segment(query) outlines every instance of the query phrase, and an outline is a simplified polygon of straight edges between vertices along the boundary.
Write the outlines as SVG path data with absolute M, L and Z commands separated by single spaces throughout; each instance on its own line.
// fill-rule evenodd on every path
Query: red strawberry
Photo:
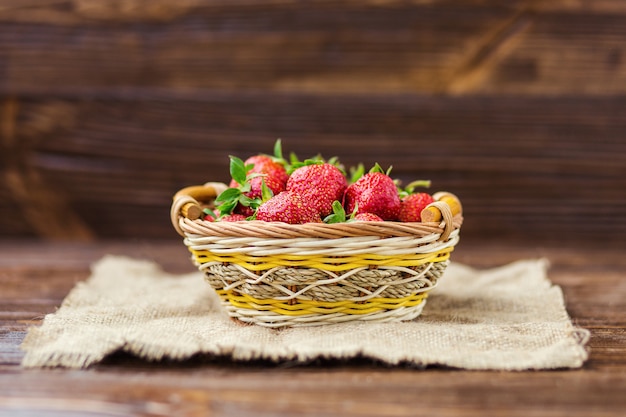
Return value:
M 382 172 L 369 172 L 348 187 L 345 194 L 345 204 L 346 212 L 351 213 L 357 208 L 356 214 L 365 213 L 372 213 L 377 215 L 384 220 L 397 220 L 400 209 L 400 200 L 397 187 L 392 178 Z
M 239 214 L 229 214 L 231 215 L 226 215 L 218 219 L 220 221 L 226 222 L 230 222 L 245 221 L 247 217 L 245 215 Z
M 251 199 L 262 198 L 262 187 L 263 181 L 272 193 L 275 195 L 285 190 L 285 187 L 288 176 L 286 171 L 282 165 L 274 162 L 271 158 L 263 155 L 259 155 L 248 158 L 243 164 L 247 165 L 254 162 L 254 166 L 247 175 L 256 173 L 264 175 L 248 179 L 250 190 L 243 194 Z M 236 213 L 242 214 L 248 217 L 254 214 L 254 208 L 238 203 L 233 211 Z M 237 188 L 241 185 L 234 179 L 232 179 L 229 186 L 231 188 Z
M 294 192 L 289 191 L 285 191 L 274 196 L 259 206 L 256 213 L 257 220 L 272 222 L 283 222 L 291 224 L 301 224 L 311 222 L 321 222 L 320 216 L 317 210 L 313 207 L 307 204 L 306 200 L 300 195 Z
M 283 184 L 270 177 L 255 177 L 250 180 L 250 191 L 243 193 L 246 196 L 251 199 L 262 198 L 262 184 L 264 180 L 267 186 L 272 192 L 275 195 L 285 190 Z M 242 214 L 248 217 L 254 215 L 254 208 L 239 203 L 234 207 L 233 213 Z M 238 187 L 236 183 L 234 187 Z M 231 183 L 231 187 L 233 187 Z
M 283 189 L 289 177 L 285 168 L 283 165 L 275 161 L 270 157 L 266 155 L 256 155 L 248 158 L 243 164 L 248 165 L 253 164 L 254 166 L 250 172 L 253 173 L 258 173 L 267 174 L 267 177 L 271 177 L 277 181 L 283 184 Z
M 237 204 L 233 211 L 234 214 L 240 214 L 246 217 L 249 217 L 253 215 L 255 211 L 252 207 L 241 205 L 243 204 Z
M 400 213 L 397 218 L 402 222 L 418 222 L 422 220 L 420 214 L 426 206 L 435 201 L 431 195 L 427 193 L 416 193 L 410 195 L 402 200 L 400 204 Z
M 382 218 L 375 214 L 371 213 L 358 213 L 354 218 L 355 221 L 384 221 Z
M 253 215 L 257 207 L 264 201 L 285 190 L 285 186 L 288 176 L 285 166 L 287 163 L 282 156 L 281 140 L 277 140 L 274 147 L 275 157 L 260 154 L 249 157 L 245 162 L 238 157 L 230 156 L 230 170 L 231 178 L 230 187 L 218 195 L 215 200 L 220 214 L 225 215 L 235 213 L 243 214 L 248 217 Z
M 304 201 L 316 210 L 320 216 L 327 216 L 333 212 L 332 205 L 333 201 L 342 201 L 347 185 L 347 180 L 341 170 L 335 166 L 329 163 L 323 163 L 303 166 L 294 170 L 287 182 L 286 190 L 297 193 L 303 197 Z
M 275 195 L 285 190 L 285 184 L 276 178 L 268 175 L 269 176 L 261 176 L 250 179 L 250 191 L 243 193 L 251 198 L 256 198 L 262 196 L 262 184 L 264 180 L 266 185 L 271 191 Z M 233 187 L 237 187 L 236 183 Z
M 274 178 L 269 176 L 268 177 L 262 176 L 264 177 L 255 177 L 250 180 L 250 191 L 243 193 L 243 194 L 251 199 L 262 198 L 262 186 L 264 180 L 266 185 L 271 190 L 273 195 L 277 195 L 285 190 L 284 184 Z M 242 214 L 247 217 L 254 215 L 254 208 L 238 203 L 234 209 L 234 213 Z
M 421 211 L 428 205 L 435 201 L 430 194 L 421 192 L 423 193 L 418 193 L 412 194 L 402 200 L 398 217 L 399 220 L 403 222 L 421 222 Z

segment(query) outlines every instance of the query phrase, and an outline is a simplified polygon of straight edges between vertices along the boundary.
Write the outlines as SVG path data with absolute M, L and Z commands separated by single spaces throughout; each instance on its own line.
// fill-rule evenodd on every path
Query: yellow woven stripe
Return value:
M 276 267 L 299 267 L 314 268 L 332 271 L 342 271 L 367 266 L 399 266 L 406 267 L 417 266 L 433 262 L 442 262 L 448 260 L 453 247 L 448 247 L 434 253 L 390 256 L 376 255 L 358 255 L 334 257 L 328 256 L 309 256 L 287 255 L 259 256 L 253 256 L 242 254 L 218 255 L 206 250 L 196 250 L 190 249 L 198 263 L 217 262 L 237 264 L 249 270 L 257 271 L 266 270 Z
M 296 304 L 290 305 L 284 301 L 271 299 L 257 299 L 245 294 L 240 295 L 226 290 L 217 290 L 217 292 L 222 299 L 229 302 L 235 307 L 263 311 L 267 311 L 282 315 L 297 316 L 313 314 L 326 314 L 339 313 L 356 315 L 373 313 L 381 311 L 396 309 L 402 307 L 410 307 L 418 305 L 429 295 L 425 292 L 402 298 L 373 298 L 362 303 L 358 303 L 351 301 L 328 302 L 308 300 L 298 300 Z

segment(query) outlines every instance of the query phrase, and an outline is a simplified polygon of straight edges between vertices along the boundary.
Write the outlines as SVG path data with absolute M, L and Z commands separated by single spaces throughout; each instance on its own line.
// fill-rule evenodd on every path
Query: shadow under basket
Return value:
M 428 222 L 354 222 L 330 224 L 314 223 L 295 225 L 278 222 L 249 221 L 231 222 L 211 222 L 202 219 L 202 209 L 212 206 L 213 200 L 226 186 L 220 183 L 208 183 L 204 185 L 187 187 L 174 196 L 171 212 L 172 225 L 184 238 L 184 242 L 192 254 L 192 260 L 222 300 L 222 304 L 230 316 L 242 322 L 269 327 L 311 326 L 352 321 L 386 322 L 412 320 L 421 314 L 430 290 L 436 287 L 449 262 L 450 255 L 458 241 L 462 218 L 460 202 L 452 194 L 443 192 L 434 194 L 436 202 L 431 204 L 440 220 Z

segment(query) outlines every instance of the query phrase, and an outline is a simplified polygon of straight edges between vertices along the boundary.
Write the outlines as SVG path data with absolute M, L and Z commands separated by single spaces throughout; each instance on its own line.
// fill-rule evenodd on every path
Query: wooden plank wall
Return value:
M 625 232 L 626 144 L 626 2 L 618 0 L 474 1 L 380 1 L 198 0 L 174 1 L 156 0 L 7 0 L 0 3 L 0 236 L 16 238 L 76 239 L 119 238 L 176 238 L 167 218 L 172 194 L 181 187 L 211 180 L 227 181 L 228 154 L 244 156 L 261 151 L 269 152 L 276 138 L 282 138 L 285 148 L 301 156 L 336 155 L 348 166 L 356 163 L 393 165 L 394 176 L 404 180 L 431 178 L 435 188 L 453 191 L 463 199 L 466 216 L 463 235 L 469 239 L 512 240 L 541 244 L 549 241 L 622 243 Z

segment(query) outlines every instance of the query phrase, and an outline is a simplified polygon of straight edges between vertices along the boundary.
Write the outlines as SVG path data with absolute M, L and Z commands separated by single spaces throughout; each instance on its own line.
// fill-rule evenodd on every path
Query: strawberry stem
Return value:
M 431 180 L 417 180 L 408 184 L 405 188 L 408 192 L 413 192 L 414 189 L 419 187 L 420 188 L 430 188 L 431 184 Z

